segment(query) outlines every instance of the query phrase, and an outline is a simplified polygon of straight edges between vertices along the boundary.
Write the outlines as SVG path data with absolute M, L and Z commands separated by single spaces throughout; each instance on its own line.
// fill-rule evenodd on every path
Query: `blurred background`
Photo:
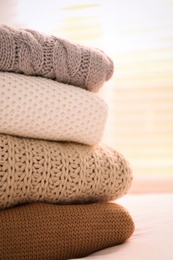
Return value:
M 38 30 L 48 34 L 53 34 L 58 37 L 62 37 L 88 46 L 100 48 L 114 60 L 115 68 L 114 74 L 111 80 L 104 85 L 98 94 L 103 97 L 109 106 L 109 114 L 103 139 L 103 142 L 108 144 L 123 154 L 130 163 L 133 169 L 134 175 L 134 183 L 130 192 L 173 192 L 173 0 L 102 0 L 98 1 L 94 0 L 66 0 L 62 1 L 52 0 L 0 0 L 0 23 L 22 27 L 26 27 Z

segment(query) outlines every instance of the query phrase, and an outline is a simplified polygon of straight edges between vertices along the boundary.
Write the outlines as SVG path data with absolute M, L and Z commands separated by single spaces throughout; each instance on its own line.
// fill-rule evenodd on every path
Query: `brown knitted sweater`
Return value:
M 105 53 L 97 49 L 87 47 L 50 35 L 46 35 L 40 32 L 29 29 L 15 28 L 4 25 L 0 25 L 0 70 L 21 73 L 28 75 L 35 75 L 57 80 L 57 81 L 84 88 L 93 92 L 97 92 L 104 82 L 110 79 L 113 73 L 113 62 Z
M 131 236 L 134 230 L 134 223 L 128 211 L 120 205 L 113 203 L 78 205 L 64 205 L 64 206 L 40 203 L 35 203 L 4 210 L 0 210 L 0 259 L 7 260 L 17 260 L 21 259 L 32 260 L 63 260 L 85 256 L 93 252 L 112 246 L 123 243 L 125 241 Z

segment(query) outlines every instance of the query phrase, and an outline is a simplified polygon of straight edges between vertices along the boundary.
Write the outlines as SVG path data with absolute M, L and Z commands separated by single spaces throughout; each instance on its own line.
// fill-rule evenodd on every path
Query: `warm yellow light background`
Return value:
M 110 55 L 114 61 L 115 65 L 115 70 L 113 78 L 102 88 L 99 94 L 104 98 L 109 105 L 109 116 L 103 141 L 123 153 L 130 162 L 134 170 L 134 175 L 147 176 L 173 176 L 173 0 L 148 0 L 144 1 L 140 0 L 102 0 L 98 1 L 82 0 L 81 1 L 69 0 L 60 1 L 54 0 L 16 0 L 14 20 L 6 19 L 8 23 L 25 26 L 62 37 L 83 44 L 100 48 Z

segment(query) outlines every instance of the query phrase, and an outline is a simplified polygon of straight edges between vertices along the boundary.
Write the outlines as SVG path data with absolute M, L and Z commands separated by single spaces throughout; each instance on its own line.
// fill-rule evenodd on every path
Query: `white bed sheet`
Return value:
M 173 260 L 173 193 L 168 194 L 139 194 L 135 195 L 129 194 L 116 201 L 118 203 L 124 206 L 130 213 L 135 223 L 135 230 L 133 234 L 129 240 L 124 244 L 102 250 L 80 259 L 95 260 L 111 260 L 115 259 L 120 260 Z

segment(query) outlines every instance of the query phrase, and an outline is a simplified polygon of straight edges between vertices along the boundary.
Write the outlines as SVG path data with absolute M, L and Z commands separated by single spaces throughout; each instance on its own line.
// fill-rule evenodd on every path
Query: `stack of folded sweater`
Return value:
M 123 156 L 112 148 L 101 143 L 103 133 L 106 122 L 108 110 L 107 104 L 96 94 L 105 81 L 110 79 L 113 73 L 113 62 L 105 53 L 97 49 L 85 47 L 54 36 L 44 34 L 33 30 L 17 28 L 1 25 L 0 30 L 0 166 L 0 259 L 55 259 L 62 260 L 84 256 L 101 249 L 122 243 L 130 237 L 134 230 L 134 223 L 128 211 L 120 205 L 112 201 L 127 193 L 132 183 L 132 174 L 129 164 Z

